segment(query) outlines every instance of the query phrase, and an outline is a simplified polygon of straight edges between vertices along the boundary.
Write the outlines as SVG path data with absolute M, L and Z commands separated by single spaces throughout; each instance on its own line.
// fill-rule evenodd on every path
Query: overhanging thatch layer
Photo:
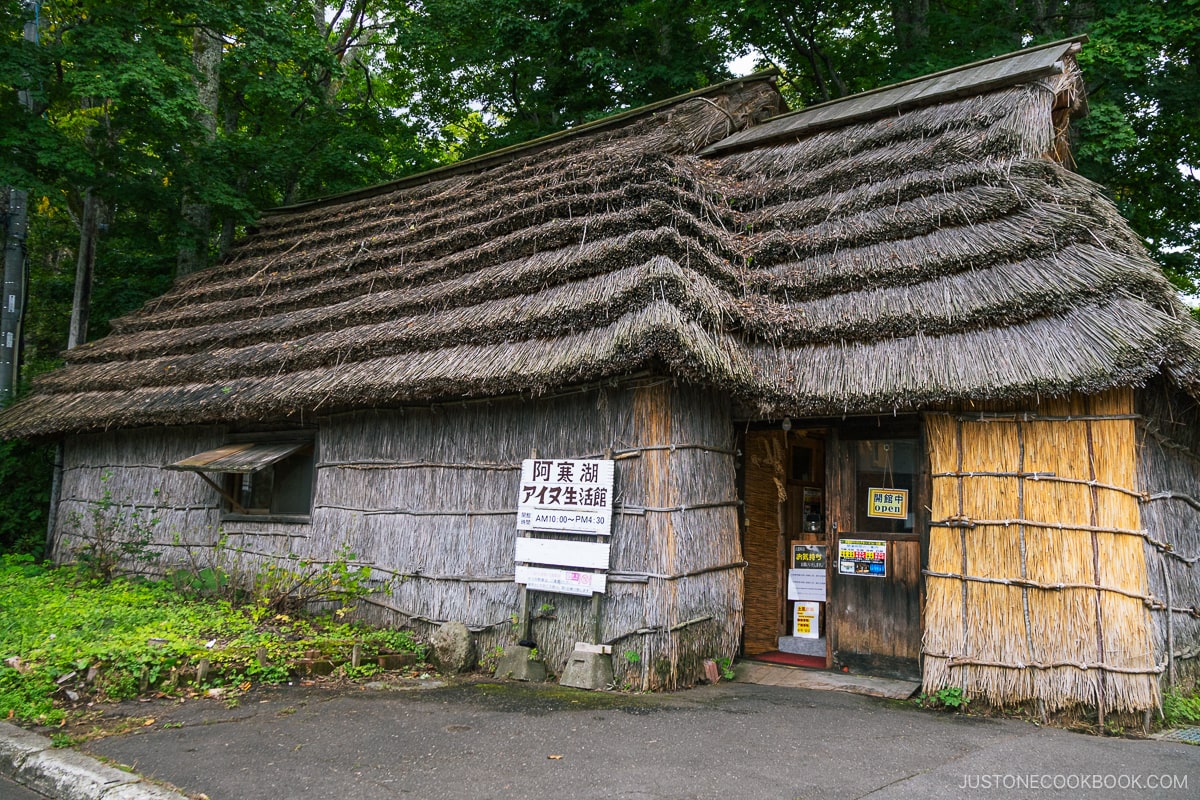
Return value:
M 1163 371 L 1189 391 L 1200 391 L 1194 368 L 1200 337 L 1169 285 L 1100 190 L 1047 158 L 1059 148 L 1054 114 L 1078 101 L 1079 77 L 1066 42 L 1037 55 L 1038 78 L 997 60 L 979 86 L 949 78 L 961 100 L 909 87 L 937 104 L 850 117 L 839 127 L 781 137 L 778 130 L 754 148 L 703 159 L 697 149 L 767 116 L 779 98 L 765 79 L 717 87 L 708 96 L 516 152 L 511 157 L 354 197 L 287 209 L 263 219 L 222 265 L 180 281 L 170 293 L 114 324 L 114 335 L 71 352 L 67 368 L 40 380 L 33 395 L 0 415 L 0 431 L 9 436 L 36 436 L 138 425 L 254 422 L 351 408 L 548 390 L 650 369 L 719 388 L 764 415 L 888 412 L 968 399 L 1093 392 L 1146 381 Z M 1016 85 L 995 84 L 1008 73 Z
M 1158 708 L 1158 681 L 1163 668 L 1156 657 L 1141 526 L 1134 452 L 1137 442 L 1131 389 L 1121 389 L 1095 397 L 1048 401 L 1016 413 L 945 413 L 926 416 L 933 490 L 925 623 L 923 680 L 926 692 L 956 686 L 999 705 L 1037 700 L 1048 711 L 1076 705 L 1099 707 L 1100 713 Z

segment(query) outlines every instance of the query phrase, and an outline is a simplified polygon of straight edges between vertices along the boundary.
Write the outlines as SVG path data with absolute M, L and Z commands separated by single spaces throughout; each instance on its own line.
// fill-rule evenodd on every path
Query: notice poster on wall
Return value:
M 796 602 L 794 611 L 793 637 L 814 639 L 819 638 L 820 623 L 819 625 L 820 604 L 816 602 Z
M 827 547 L 818 545 L 793 544 L 791 567 L 788 572 L 788 600 L 794 600 L 823 602 L 827 600 L 826 557 Z
M 887 573 L 887 542 L 878 540 L 840 539 L 839 544 L 839 574 L 872 577 L 885 577 Z

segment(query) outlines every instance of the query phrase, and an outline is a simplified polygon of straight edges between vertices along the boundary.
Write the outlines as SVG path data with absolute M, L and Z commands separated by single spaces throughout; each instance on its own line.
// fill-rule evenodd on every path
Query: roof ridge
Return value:
M 1019 50 L 817 104 L 776 116 L 760 125 L 735 133 L 712 144 L 700 151 L 700 155 L 716 155 L 758 144 L 771 139 L 810 133 L 823 129 L 838 127 L 914 107 L 936 104 L 954 98 L 1003 88 L 1061 72 L 1061 58 L 1076 51 L 1089 39 L 1085 33 L 1077 36 Z M 988 67 L 1015 61 L 1017 68 L 1011 72 L 997 71 Z M 952 81 L 952 77 L 972 74 L 976 77 L 963 81 Z M 1052 51 L 1048 58 L 1042 51 Z

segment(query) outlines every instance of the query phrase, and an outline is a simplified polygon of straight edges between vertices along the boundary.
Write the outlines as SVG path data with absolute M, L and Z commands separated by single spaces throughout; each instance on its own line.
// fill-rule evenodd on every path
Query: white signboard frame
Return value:
M 516 551 L 515 558 L 516 562 L 595 569 L 608 569 L 610 545 L 606 543 L 582 542 L 524 537 L 517 537 L 516 542 Z
M 606 536 L 611 534 L 613 502 L 614 464 L 612 460 L 527 459 L 522 462 L 521 482 L 518 497 L 517 530 L 573 533 Z

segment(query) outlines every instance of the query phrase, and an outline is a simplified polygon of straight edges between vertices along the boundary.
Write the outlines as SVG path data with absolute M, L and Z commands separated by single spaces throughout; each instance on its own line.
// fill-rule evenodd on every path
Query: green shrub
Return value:
M 1163 696 L 1163 708 L 1164 724 L 1169 727 L 1175 727 L 1200 723 L 1200 694 L 1194 693 L 1181 693 L 1175 690 L 1167 690 Z

